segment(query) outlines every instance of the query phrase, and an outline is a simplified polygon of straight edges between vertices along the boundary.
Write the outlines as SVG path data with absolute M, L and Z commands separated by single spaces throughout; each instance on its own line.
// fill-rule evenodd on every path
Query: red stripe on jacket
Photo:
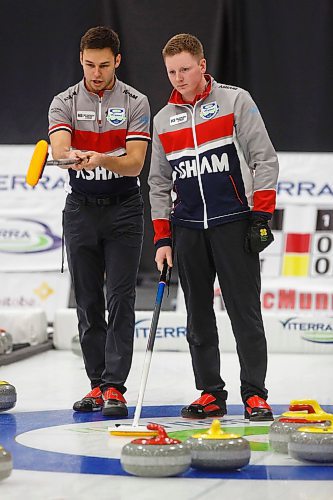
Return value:
M 267 212 L 272 214 L 274 212 L 276 204 L 276 191 L 272 189 L 266 190 L 255 191 L 253 195 L 253 211 Z
M 224 116 L 207 121 L 207 122 L 196 125 L 196 133 L 198 146 L 212 141 L 229 137 L 233 135 L 234 115 L 230 114 Z M 192 128 L 188 128 L 167 132 L 159 135 L 163 147 L 166 154 L 190 148 L 194 148 L 194 142 Z
M 171 238 L 171 225 L 169 220 L 165 219 L 155 219 L 154 221 L 153 219 L 154 237 L 154 243 L 155 243 L 160 240 L 166 238 Z
M 115 150 L 119 148 L 125 148 L 126 138 L 127 133 L 126 129 L 121 129 L 117 130 L 112 130 L 101 133 L 86 131 L 77 130 L 73 130 L 72 139 L 72 147 L 82 150 L 90 150 L 102 153 L 111 151 Z

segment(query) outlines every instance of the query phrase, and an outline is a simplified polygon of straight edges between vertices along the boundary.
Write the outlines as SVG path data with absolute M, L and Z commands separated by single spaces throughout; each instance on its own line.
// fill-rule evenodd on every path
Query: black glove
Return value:
M 263 218 L 254 216 L 249 225 L 248 231 L 245 238 L 245 251 L 248 253 L 258 253 L 262 251 L 270 244 L 274 241 L 274 237 L 268 224 L 267 220 Z

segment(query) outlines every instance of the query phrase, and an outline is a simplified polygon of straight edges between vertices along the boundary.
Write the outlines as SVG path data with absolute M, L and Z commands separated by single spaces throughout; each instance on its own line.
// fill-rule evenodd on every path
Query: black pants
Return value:
M 256 394 L 266 399 L 265 379 L 267 366 L 267 349 L 260 304 L 260 270 L 258 254 L 247 254 L 244 250 L 244 240 L 248 225 L 248 220 L 226 223 L 206 230 L 197 230 L 174 226 L 175 248 L 181 285 L 184 292 L 187 314 L 187 335 L 197 389 L 210 392 L 219 391 L 226 397 L 225 384 L 220 375 L 220 359 L 218 334 L 213 306 L 214 294 L 214 281 L 217 274 L 227 312 L 231 321 L 240 363 L 241 395 L 244 402 L 249 396 Z
M 136 194 L 117 204 L 106 206 L 97 206 L 87 205 L 72 194 L 67 196 L 63 217 L 67 257 L 76 299 L 79 331 L 85 366 L 92 387 L 100 386 L 102 390 L 111 386 L 116 388 L 123 393 L 126 391 L 125 384 L 132 362 L 135 321 L 135 289 L 143 239 L 143 203 L 141 194 Z M 108 321 L 105 320 L 105 308 L 104 281 L 106 285 L 106 304 L 108 312 Z

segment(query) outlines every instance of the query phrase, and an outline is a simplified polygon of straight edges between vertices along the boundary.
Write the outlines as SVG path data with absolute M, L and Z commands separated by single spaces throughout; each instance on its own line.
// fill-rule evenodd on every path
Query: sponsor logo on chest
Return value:
M 215 117 L 219 111 L 219 106 L 216 101 L 210 103 L 202 104 L 200 108 L 200 117 L 206 120 L 207 120 L 211 119 Z
M 180 113 L 182 114 L 177 114 L 170 117 L 170 126 L 174 126 L 185 122 L 188 120 L 188 116 L 187 113 Z
M 95 170 L 90 170 L 88 171 L 84 170 L 76 171 L 72 178 L 88 181 L 107 181 L 111 179 L 117 179 L 123 177 L 123 176 L 114 172 L 105 170 L 105 169 L 99 166 L 94 169 Z
M 96 113 L 93 111 L 77 111 L 77 120 L 79 120 L 92 121 L 96 119 Z
M 109 123 L 115 126 L 118 126 L 124 123 L 126 119 L 125 108 L 108 108 L 106 118 Z
M 196 159 L 189 159 L 180 161 L 178 164 L 173 164 L 173 178 L 174 182 L 178 176 L 180 179 L 184 179 L 198 176 L 198 170 L 200 175 L 201 176 L 207 174 L 212 174 L 224 172 L 229 172 L 230 170 L 228 154 L 226 152 L 221 154 L 213 154 L 209 156 L 203 156 L 200 160 L 199 169 Z

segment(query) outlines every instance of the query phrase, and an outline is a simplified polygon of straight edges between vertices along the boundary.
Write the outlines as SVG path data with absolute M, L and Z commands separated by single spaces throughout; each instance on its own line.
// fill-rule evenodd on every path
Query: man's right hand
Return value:
M 82 151 L 78 150 L 70 150 L 64 157 L 69 159 L 73 159 L 73 164 L 67 166 L 67 168 L 70 168 L 77 171 L 81 170 L 85 167 L 82 166 L 82 160 L 81 155 L 83 154 Z
M 164 246 L 157 249 L 155 257 L 155 261 L 157 265 L 158 271 L 162 272 L 164 260 L 167 260 L 167 263 L 169 267 L 173 267 L 172 256 L 172 250 L 171 246 Z
M 52 152 L 52 156 L 54 160 L 64 159 L 68 159 L 73 160 L 73 164 L 65 165 L 60 166 L 60 168 L 67 169 L 73 168 L 75 170 L 81 170 L 80 166 L 81 160 L 79 155 L 82 154 L 82 151 L 76 150 L 71 149 L 71 135 L 68 131 L 60 130 L 55 132 L 50 135 L 50 140 Z

